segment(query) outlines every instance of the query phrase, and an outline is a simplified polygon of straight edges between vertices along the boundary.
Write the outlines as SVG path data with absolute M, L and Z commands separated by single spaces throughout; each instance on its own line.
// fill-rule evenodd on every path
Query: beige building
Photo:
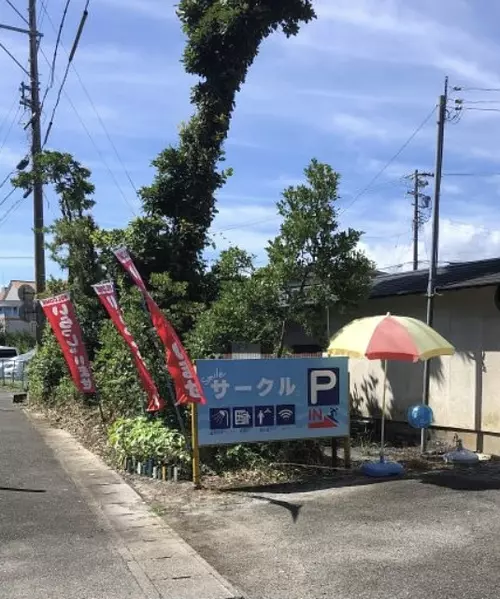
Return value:
M 430 404 L 434 413 L 436 435 L 451 438 L 457 431 L 467 447 L 488 453 L 500 454 L 500 259 L 451 264 L 438 269 L 434 327 L 457 348 L 454 356 L 431 360 Z M 369 301 L 360 307 L 359 316 L 365 316 L 391 313 L 419 318 L 425 321 L 428 271 L 419 271 L 380 275 L 375 278 Z M 423 364 L 388 362 L 388 417 L 397 422 L 406 422 L 407 407 L 422 400 Z M 380 363 L 366 360 L 350 360 L 350 388 L 353 406 L 362 416 L 375 417 L 380 415 L 383 375 Z M 298 351 L 314 351 L 314 340 L 308 339 L 297 331 L 291 331 L 287 342 Z M 344 324 L 331 317 L 331 333 Z
M 31 288 L 34 297 L 35 291 L 35 284 L 33 281 L 13 280 L 5 287 L 0 287 L 0 331 L 10 332 L 8 333 L 25 332 L 35 335 L 35 323 L 26 321 L 33 319 L 29 318 L 24 319 L 21 309 L 23 302 L 20 296 L 20 289 Z

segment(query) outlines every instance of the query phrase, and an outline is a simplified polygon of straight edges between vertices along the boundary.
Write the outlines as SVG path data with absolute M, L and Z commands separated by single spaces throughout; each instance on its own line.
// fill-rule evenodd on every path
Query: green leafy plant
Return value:
M 166 427 L 160 419 L 152 421 L 145 417 L 138 417 L 134 418 L 121 418 L 115 421 L 108 429 L 108 440 L 111 447 L 116 451 L 119 458 L 133 457 L 139 460 L 153 459 L 163 463 L 188 464 L 190 459 L 184 436 L 177 431 Z

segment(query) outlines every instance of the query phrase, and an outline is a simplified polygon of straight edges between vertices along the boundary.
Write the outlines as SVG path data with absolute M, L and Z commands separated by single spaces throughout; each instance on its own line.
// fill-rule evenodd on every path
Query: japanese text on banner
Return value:
M 193 403 L 205 404 L 206 401 L 200 381 L 187 353 L 170 322 L 165 317 L 160 309 L 149 293 L 126 248 L 122 247 L 114 252 L 117 258 L 142 292 L 146 300 L 153 324 L 165 348 L 166 354 L 166 366 L 174 382 L 178 404 Z
M 95 393 L 95 386 L 90 368 L 87 352 L 83 340 L 82 333 L 69 293 L 65 293 L 54 297 L 41 300 L 41 306 L 62 350 L 73 380 L 79 391 L 83 393 Z
M 162 410 L 165 406 L 164 400 L 160 396 L 154 381 L 148 369 L 137 345 L 124 320 L 123 315 L 119 306 L 114 287 L 112 281 L 99 284 L 93 286 L 93 287 L 101 302 L 107 311 L 112 321 L 127 344 L 132 353 L 136 367 L 144 389 L 148 396 L 148 402 L 147 411 L 157 411 Z

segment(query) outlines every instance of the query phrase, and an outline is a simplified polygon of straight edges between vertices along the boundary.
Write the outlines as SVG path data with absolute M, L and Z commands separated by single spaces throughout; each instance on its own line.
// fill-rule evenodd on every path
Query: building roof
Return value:
M 30 285 L 34 289 L 36 289 L 35 282 L 31 281 L 21 280 L 11 280 L 8 286 L 4 288 L 0 288 L 0 301 L 19 301 L 18 293 L 18 289 L 24 285 Z
M 450 263 L 437 269 L 436 278 L 436 287 L 438 291 L 455 290 L 466 288 L 487 286 L 500 284 L 500 258 L 456 263 Z M 393 274 L 380 274 L 375 277 L 370 295 L 370 299 L 403 295 L 425 294 L 427 290 L 428 278 L 428 269 L 404 272 Z

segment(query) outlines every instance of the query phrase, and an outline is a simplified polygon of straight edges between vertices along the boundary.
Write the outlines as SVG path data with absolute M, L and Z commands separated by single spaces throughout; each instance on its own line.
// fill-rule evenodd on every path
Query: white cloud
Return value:
M 331 121 L 333 129 L 340 131 L 347 134 L 352 138 L 376 138 L 380 140 L 384 140 L 394 135 L 394 131 L 389 128 L 376 124 L 373 120 L 352 114 L 342 113 L 338 113 L 333 116 Z
M 156 20 L 171 19 L 176 17 L 175 10 L 175 4 L 170 4 L 162 0 L 101 0 L 102 3 L 118 10 L 130 11 Z

